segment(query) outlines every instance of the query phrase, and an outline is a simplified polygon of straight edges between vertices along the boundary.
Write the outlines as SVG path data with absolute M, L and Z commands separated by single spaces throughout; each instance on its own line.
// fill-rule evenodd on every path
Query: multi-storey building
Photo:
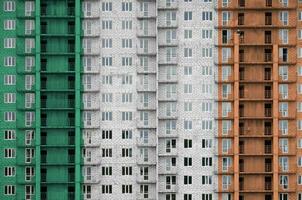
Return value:
M 134 200 L 302 200 L 302 158 L 301 154 L 302 140 L 299 135 L 302 128 L 301 78 L 302 72 L 301 62 L 302 52 L 301 39 L 302 1 L 293 0 L 93 0 L 3 0 L 0 5 L 0 50 L 0 80 L 4 80 L 0 88 L 0 174 L 0 199 L 7 200 L 90 200 L 114 200 L 121 199 Z

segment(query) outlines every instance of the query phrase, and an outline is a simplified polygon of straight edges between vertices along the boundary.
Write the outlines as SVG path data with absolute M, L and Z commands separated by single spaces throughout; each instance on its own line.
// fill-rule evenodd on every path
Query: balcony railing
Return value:
M 270 145 L 266 145 L 264 146 L 265 152 L 265 154 L 271 154 L 272 152 L 272 146 Z
M 272 109 L 270 108 L 265 108 L 265 117 L 271 117 L 272 115 Z
M 264 130 L 264 134 L 267 135 L 272 135 L 272 127 L 265 127 Z
M 266 99 L 270 99 L 272 96 L 272 91 L 270 90 L 265 90 L 265 97 Z
M 266 163 L 265 166 L 265 172 L 272 172 L 272 164 L 270 163 Z

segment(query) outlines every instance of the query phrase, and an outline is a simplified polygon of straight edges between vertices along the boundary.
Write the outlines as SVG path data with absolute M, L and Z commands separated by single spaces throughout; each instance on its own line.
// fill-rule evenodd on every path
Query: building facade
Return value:
M 298 135 L 302 129 L 301 113 L 302 109 L 301 95 L 302 57 L 301 1 L 294 0 L 68 0 L 3 0 L 0 4 L 0 36 L 0 77 L 2 81 L 0 99 L 0 200 L 115 200 L 119 199 L 154 200 L 302 200 L 302 155 L 302 138 Z

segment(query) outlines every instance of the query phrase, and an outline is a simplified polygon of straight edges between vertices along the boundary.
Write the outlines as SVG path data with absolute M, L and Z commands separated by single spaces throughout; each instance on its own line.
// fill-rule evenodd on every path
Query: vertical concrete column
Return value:
M 234 200 L 238 200 L 239 198 L 239 34 L 236 32 L 234 32 L 234 49 L 233 53 L 234 57 L 234 69 L 233 67 L 234 83 L 233 93 L 234 101 L 234 137 L 233 141 L 234 159 Z
M 278 168 L 279 164 L 278 157 L 278 142 L 279 128 L 278 119 L 279 115 L 279 111 L 278 106 L 279 108 L 278 101 L 279 97 L 278 84 L 278 77 L 279 79 L 278 70 L 278 58 L 279 60 L 278 45 L 276 44 L 274 45 L 273 46 L 273 71 L 272 69 L 273 77 L 273 200 L 278 200 L 278 184 L 279 186 L 278 179 Z

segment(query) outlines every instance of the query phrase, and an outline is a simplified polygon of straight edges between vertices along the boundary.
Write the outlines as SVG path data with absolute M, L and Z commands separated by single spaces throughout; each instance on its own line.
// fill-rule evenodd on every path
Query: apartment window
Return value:
M 226 62 L 224 63 L 228 62 L 231 57 L 231 52 L 232 52 L 231 48 L 222 48 L 222 62 Z
M 122 23 L 122 30 L 132 30 L 132 21 L 130 20 L 123 20 Z
M 131 194 L 132 192 L 132 185 L 122 185 L 122 193 L 125 194 L 126 193 Z
M 33 49 L 34 47 L 35 49 L 35 40 L 30 38 L 26 38 L 25 41 L 25 51 L 23 52 L 28 53 L 32 53 Z
M 188 120 L 185 120 L 184 123 L 184 129 L 187 130 L 192 130 L 192 121 Z
M 279 156 L 279 165 L 282 171 L 285 172 L 289 170 L 289 162 L 288 157 L 281 156 L 280 158 Z
M 302 147 L 302 138 L 299 138 L 297 141 L 297 148 L 301 149 Z
M 184 20 L 187 21 L 191 21 L 192 19 L 192 11 L 185 11 L 184 14 Z
M 192 139 L 184 139 L 184 148 L 192 148 Z
M 112 66 L 112 57 L 102 57 L 102 66 Z
M 184 67 L 184 75 L 192 75 L 192 67 Z
M 112 48 L 112 39 L 110 38 L 105 38 L 107 39 L 102 39 L 102 48 Z
M 16 186 L 14 185 L 5 185 L 4 188 L 4 194 L 7 195 L 15 195 L 16 193 Z
M 132 2 L 122 2 L 122 11 L 128 12 L 132 11 Z
M 102 2 L 102 11 L 104 12 L 108 12 L 112 11 L 112 2 Z
M 202 157 L 202 162 L 201 166 L 205 167 L 212 166 L 212 157 Z
M 122 85 L 131 85 L 133 83 L 132 80 L 132 75 L 122 75 Z
M 35 21 L 33 20 L 25 20 L 25 30 L 24 31 L 25 35 L 29 35 L 33 33 L 32 32 L 35 28 Z
M 16 171 L 15 167 L 4 167 L 4 176 L 7 177 L 12 177 L 16 175 Z
M 111 194 L 112 192 L 112 185 L 102 185 L 102 194 Z
M 192 30 L 190 29 L 191 30 L 186 29 L 188 30 L 184 30 L 184 39 L 192 39 Z
M 228 153 L 229 149 L 230 150 L 232 143 L 231 139 L 222 139 L 222 153 Z
M 187 58 L 192 58 L 192 48 L 184 48 L 184 57 Z
M 287 135 L 288 133 L 288 121 L 286 120 L 280 120 L 279 123 L 279 130 L 281 131 L 282 135 Z
M 16 46 L 16 38 L 4 38 L 4 48 L 15 48 Z
M 15 158 L 16 156 L 16 150 L 13 148 L 5 148 L 4 151 L 4 158 Z
M 132 139 L 132 130 L 122 130 L 122 139 Z
M 4 30 L 15 30 L 16 26 L 16 21 L 14 20 L 4 20 Z
M 302 157 L 297 157 L 297 165 L 298 167 L 302 167 Z
M 190 157 L 184 157 L 184 166 L 192 166 L 192 158 Z
M 202 32 L 202 36 L 201 34 L 202 38 L 203 39 L 212 39 L 213 33 L 213 32 L 214 31 L 210 30 L 203 29 Z
M 280 30 L 279 31 L 279 38 L 282 42 L 282 44 L 288 44 L 288 29 L 282 29 Z
M 212 120 L 202 120 L 201 123 L 201 130 L 203 131 L 208 130 L 212 130 L 213 126 L 212 125 Z
M 228 25 L 229 22 L 231 18 L 231 13 L 228 11 L 223 11 L 222 14 L 222 25 Z M 238 23 L 239 23 L 242 21 L 239 13 L 238 19 Z M 238 24 L 240 25 L 242 24 Z
M 132 157 L 132 148 L 122 148 L 122 157 Z
M 102 130 L 102 139 L 112 139 L 112 130 Z
M 130 167 L 122 166 L 122 175 L 127 175 L 131 176 L 132 174 L 132 167 Z
M 207 58 L 208 58 L 212 57 L 212 48 L 202 48 L 202 57 Z
M 202 102 L 201 111 L 204 112 L 211 112 L 212 110 L 212 103 L 210 102 Z
M 202 91 L 201 89 L 202 93 L 203 94 L 211 94 L 212 92 L 212 84 L 203 84 L 201 85 Z
M 102 157 L 112 157 L 112 149 L 110 148 L 102 148 Z
M 225 7 L 223 8 L 228 7 L 229 1 L 230 0 L 222 0 L 222 7 Z M 204 200 L 203 198 L 202 200 Z
M 111 166 L 105 167 L 106 166 L 102 166 L 102 171 L 101 169 L 102 173 L 102 176 L 111 176 L 112 174 L 112 167 Z
M 184 111 L 188 112 L 191 111 L 192 111 L 192 102 L 184 102 Z
M 102 84 L 105 85 L 112 85 L 112 75 L 103 75 L 102 78 Z
M 211 185 L 212 183 L 212 176 L 208 176 L 202 175 L 201 178 L 202 179 L 201 184 L 204 185 Z
M 33 112 L 25 112 L 25 126 L 28 126 L 26 127 L 31 126 L 32 126 L 33 123 L 35 119 L 35 113 Z
M 122 39 L 122 48 L 132 48 L 132 39 Z
M 4 75 L 4 85 L 15 85 L 16 83 L 16 76 L 14 75 Z
M 289 179 L 288 175 L 280 175 L 279 178 L 280 182 L 280 186 L 284 189 L 288 189 Z
M 92 6 L 91 2 L 83 2 L 83 12 L 85 17 L 91 17 L 92 15 Z
M 202 20 L 205 21 L 212 21 L 212 12 L 208 11 L 203 11 L 202 14 Z
M 4 11 L 9 12 L 15 11 L 15 6 L 16 8 L 15 1 L 4 1 Z
M 8 112 L 4 112 L 4 121 L 9 122 L 15 121 L 16 119 L 16 113 L 12 111 L 6 111 Z
M 26 56 L 25 59 L 25 71 L 27 72 L 31 72 L 35 64 L 35 58 L 31 56 Z
M 184 194 L 184 200 L 192 200 L 192 194 Z
M 112 121 L 112 112 L 106 111 L 108 112 L 102 112 L 102 121 Z
M 132 121 L 132 112 L 122 112 L 122 121 Z
M 25 75 L 25 90 L 31 90 L 33 85 L 34 85 L 34 76 L 32 75 Z
M 132 57 L 122 57 L 122 66 L 132 66 Z
M 228 172 L 229 167 L 230 167 L 232 162 L 232 158 L 230 157 L 223 157 L 222 160 L 222 171 L 226 172 L 227 170 Z
M 16 65 L 16 57 L 8 56 L 9 57 L 4 57 L 4 66 L 9 67 L 17 66 Z
M 192 176 L 184 176 L 184 185 L 192 184 Z
M 122 93 L 122 103 L 131 103 L 132 101 L 132 93 Z
M 208 193 L 204 193 L 200 196 L 202 197 L 201 200 L 212 200 L 213 198 L 212 199 L 212 194 Z M 223 200 L 232 200 L 230 199 L 224 199 L 223 197 Z
M 232 131 L 232 121 L 230 120 L 222 120 L 222 135 L 228 135 L 230 131 L 231 129 Z
M 12 103 L 16 103 L 16 93 L 4 93 L 4 103 L 11 104 Z
M 102 20 L 102 29 L 105 30 L 111 30 L 112 28 L 112 20 Z
M 103 93 L 102 96 L 102 102 L 105 103 L 111 103 L 113 98 L 113 94 L 111 93 Z
M 288 24 L 288 11 L 280 11 L 279 14 L 279 20 L 281 21 L 282 25 L 287 26 Z
M 5 130 L 4 133 L 4 140 L 15 140 L 16 139 L 16 135 L 15 130 Z

